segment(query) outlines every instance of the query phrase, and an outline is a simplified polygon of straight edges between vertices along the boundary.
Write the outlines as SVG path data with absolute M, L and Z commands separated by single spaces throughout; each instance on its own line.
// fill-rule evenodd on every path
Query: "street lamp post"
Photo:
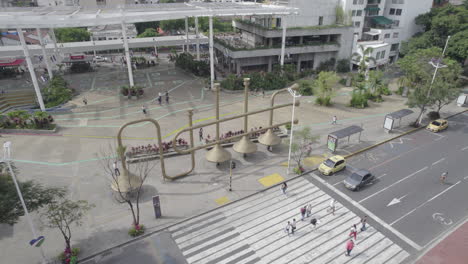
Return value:
M 12 178 L 14 183 L 19 197 L 28 222 L 34 238 L 35 240 L 38 236 L 33 223 L 25 203 L 14 172 L 12 168 L 10 163 L 11 157 L 11 151 L 10 153 L 11 145 L 11 141 L 6 141 L 3 146 L 4 150 L 4 158 L 0 162 L 5 162 L 7 165 Z M 44 264 L 48 263 L 41 245 L 39 247 L 42 258 L 42 263 Z
M 437 59 L 436 64 L 432 61 L 429 62 L 435 69 L 430 86 L 428 91 L 427 98 L 429 98 L 431 93 L 432 87 L 434 82 L 439 68 L 444 68 L 448 66 L 446 65 L 441 65 L 440 63 L 442 59 L 444 56 L 446 49 L 448 45 L 449 40 L 451 36 L 448 36 L 444 47 L 442 55 Z M 418 121 L 418 125 L 420 125 L 422 120 L 423 115 L 422 113 Z
M 295 110 L 296 98 L 302 97 L 301 96 L 301 95 L 297 93 L 296 92 L 296 91 L 290 88 L 288 88 L 289 93 L 290 93 L 293 98 L 293 106 L 292 111 L 291 128 L 290 139 L 289 148 L 288 161 L 287 170 L 287 174 L 291 173 L 290 172 L 290 165 L 292 146 L 293 139 L 294 123 Z

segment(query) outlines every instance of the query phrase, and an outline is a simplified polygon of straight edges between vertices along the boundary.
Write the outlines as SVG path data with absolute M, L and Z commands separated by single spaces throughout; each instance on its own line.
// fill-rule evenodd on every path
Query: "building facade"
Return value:
M 235 73 L 239 74 L 246 71 L 271 71 L 274 65 L 280 63 L 283 28 L 286 27 L 285 55 L 284 64 L 294 64 L 298 72 L 304 69 L 315 69 L 322 63 L 330 60 L 349 59 L 352 52 L 353 28 L 342 21 L 337 21 L 336 7 L 338 2 L 327 0 L 283 0 L 276 3 L 301 9 L 299 15 L 284 18 L 280 17 L 246 17 L 232 21 L 237 33 L 231 34 L 216 34 L 215 41 L 216 56 L 219 68 L 225 72 Z
M 98 41 L 101 40 L 114 40 L 121 39 L 123 38 L 121 25 L 107 25 L 103 26 L 89 27 L 88 30 L 90 32 L 92 40 Z M 126 24 L 126 31 L 127 39 L 132 39 L 136 37 L 137 36 L 137 32 L 136 28 L 134 24 Z

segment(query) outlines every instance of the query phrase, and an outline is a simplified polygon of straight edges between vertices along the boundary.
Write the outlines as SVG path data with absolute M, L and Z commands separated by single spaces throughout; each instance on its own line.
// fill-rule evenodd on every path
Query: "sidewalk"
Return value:
M 456 229 L 448 236 L 441 241 L 434 247 L 428 251 L 425 255 L 416 262 L 416 264 L 464 264 L 468 263 L 468 221 L 464 221 L 466 222 Z

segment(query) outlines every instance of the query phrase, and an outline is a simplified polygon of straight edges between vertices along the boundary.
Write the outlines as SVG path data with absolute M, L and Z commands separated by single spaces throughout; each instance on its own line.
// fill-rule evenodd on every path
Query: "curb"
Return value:
M 353 153 L 349 154 L 343 157 L 346 159 L 376 147 L 381 145 L 398 138 L 408 134 L 412 133 L 421 129 L 423 129 L 428 125 L 421 125 L 420 127 L 412 129 L 394 137 L 390 138 L 368 147 L 364 148 Z M 468 111 L 468 109 L 451 115 L 444 118 L 447 119 L 457 115 L 462 114 Z

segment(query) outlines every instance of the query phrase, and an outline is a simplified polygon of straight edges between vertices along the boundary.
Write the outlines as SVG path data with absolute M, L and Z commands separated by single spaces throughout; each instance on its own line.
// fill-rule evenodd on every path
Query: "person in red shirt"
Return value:
M 347 253 L 344 255 L 349 256 L 350 256 L 350 254 L 354 247 L 354 242 L 352 238 L 347 242 L 346 247 Z

